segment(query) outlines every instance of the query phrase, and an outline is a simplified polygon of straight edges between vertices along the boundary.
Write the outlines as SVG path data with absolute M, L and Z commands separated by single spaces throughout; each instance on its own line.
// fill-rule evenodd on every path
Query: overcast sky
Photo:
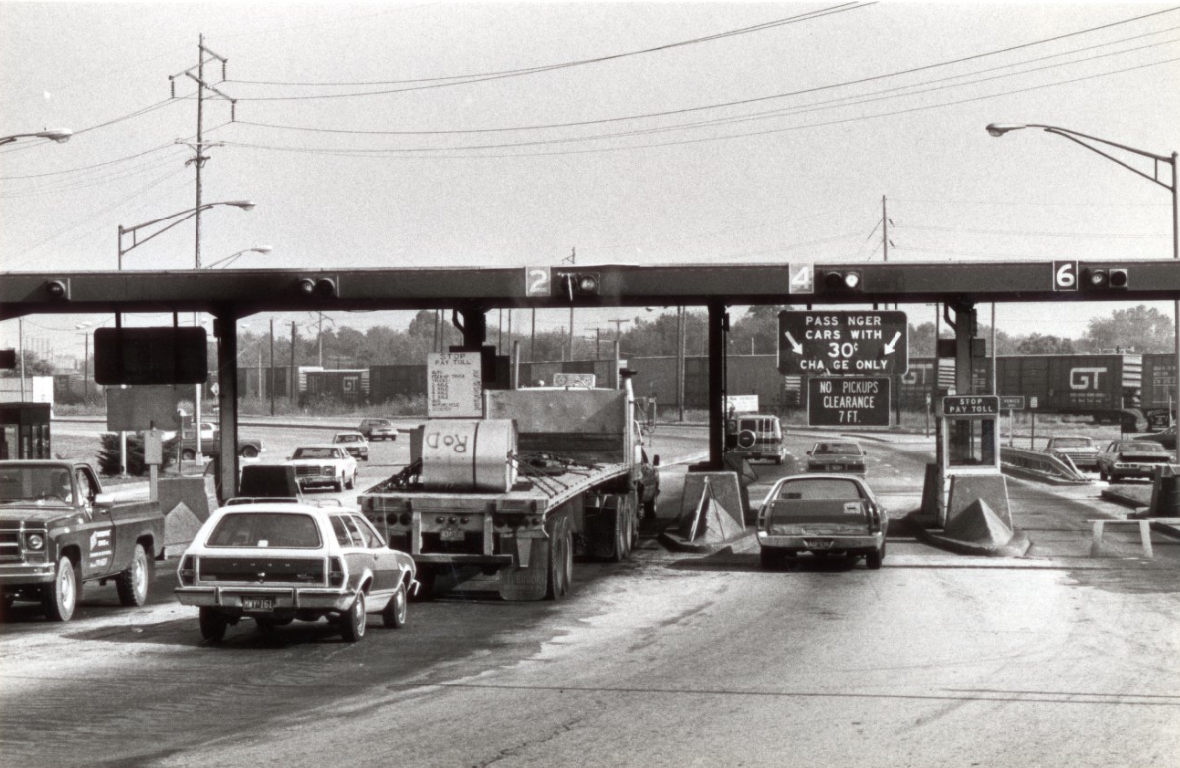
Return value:
M 202 172 L 202 202 L 251 199 L 254 211 L 219 206 L 202 216 L 202 266 L 249 247 L 271 245 L 270 254 L 246 253 L 233 263 L 240 267 L 377 267 L 558 264 L 576 248 L 578 263 L 864 262 L 882 260 L 882 196 L 887 197 L 891 261 L 952 261 L 1171 258 L 1169 192 L 1061 138 L 1030 130 L 992 139 L 983 128 L 990 122 L 1050 123 L 1165 155 L 1180 147 L 1180 11 L 1153 4 L 665 3 L 506 4 L 398 3 L 17 3 L 0 0 L 0 136 L 63 127 L 75 132 L 68 144 L 25 140 L 0 147 L 0 270 L 114 270 L 118 229 L 190 209 L 196 202 L 191 148 L 197 129 L 196 70 L 199 40 L 228 63 L 207 63 L 204 79 L 237 105 L 207 91 L 203 120 L 208 159 Z M 1002 305 L 996 312 L 1000 329 L 1080 337 L 1091 313 L 1107 314 L 1119 305 Z M 191 220 L 124 255 L 126 270 L 192 269 L 196 260 Z M 28 317 L 25 332 L 82 348 L 75 324 L 103 318 Z M 0 345 L 15 346 L 16 322 L 0 323 Z M 934 315 L 929 307 L 905 307 L 919 323 Z M 340 315 L 336 323 L 364 325 L 373 317 Z M 605 325 L 589 313 L 580 326 Z

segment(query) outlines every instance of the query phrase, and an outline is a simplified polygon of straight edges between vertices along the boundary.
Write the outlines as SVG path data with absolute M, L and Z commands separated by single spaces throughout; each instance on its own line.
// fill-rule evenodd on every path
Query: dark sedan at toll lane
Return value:
M 253 618 L 260 630 L 285 625 L 295 620 L 317 621 L 323 617 L 338 624 L 344 640 L 354 643 L 365 635 L 368 613 L 381 613 L 386 627 L 401 627 L 406 623 L 408 595 L 417 588 L 415 563 L 410 555 L 388 547 L 380 533 L 362 515 L 339 506 L 321 507 L 289 502 L 232 504 L 217 510 L 202 526 L 179 562 L 177 597 L 181 604 L 198 607 L 201 637 L 213 643 L 222 640 L 229 626 L 235 625 L 244 617 Z
M 865 557 L 868 569 L 880 569 L 885 557 L 889 515 L 863 479 L 852 475 L 807 474 L 789 476 L 776 482 L 760 507 L 756 522 L 756 531 L 762 567 L 769 569 L 780 565 L 784 559 L 806 551 L 818 556 L 840 555 L 851 558 Z
M 1120 440 L 1110 442 L 1098 453 L 1097 462 L 1100 478 L 1115 483 L 1125 478 L 1137 477 L 1142 478 L 1151 478 L 1156 468 L 1169 464 L 1171 460 L 1171 453 L 1159 443 L 1142 440 L 1127 441 Z
M 856 441 L 822 441 L 814 444 L 813 448 L 807 451 L 807 471 L 825 473 L 848 473 L 862 475 L 866 474 L 866 453 Z

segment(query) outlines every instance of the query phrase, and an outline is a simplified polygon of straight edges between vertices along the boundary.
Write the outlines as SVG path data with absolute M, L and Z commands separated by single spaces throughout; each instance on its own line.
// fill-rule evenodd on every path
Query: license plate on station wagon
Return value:
M 275 607 L 275 598 L 271 597 L 242 597 L 242 610 L 272 611 Z
M 458 529 L 442 529 L 440 533 L 440 539 L 443 541 L 462 541 L 465 537 L 465 531 Z
M 805 546 L 811 549 L 826 549 L 831 548 L 833 544 L 833 540 L 804 540 Z

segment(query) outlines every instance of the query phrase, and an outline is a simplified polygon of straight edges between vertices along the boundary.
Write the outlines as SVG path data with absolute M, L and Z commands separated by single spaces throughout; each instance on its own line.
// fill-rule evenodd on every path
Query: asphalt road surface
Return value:
M 1088 487 L 1065 491 L 1015 480 L 1009 482 L 1015 519 L 1029 528 L 1035 549 L 1022 559 L 963 557 L 894 535 L 882 571 L 844 562 L 800 560 L 786 572 L 762 572 L 750 538 L 711 554 L 669 552 L 650 536 L 626 563 L 577 562 L 572 596 L 558 603 L 503 603 L 495 598 L 492 581 L 476 578 L 455 585 L 433 602 L 410 604 L 410 625 L 398 631 L 374 626 L 359 644 L 345 644 L 328 624 L 294 624 L 266 634 L 243 620 L 219 646 L 201 642 L 195 612 L 172 600 L 175 561 L 163 563 L 147 608 L 119 609 L 113 586 L 90 589 L 71 624 L 48 624 L 32 606 L 18 606 L 0 628 L 0 765 L 37 766 L 645 766 L 1069 766 L 1075 768 L 1180 764 L 1180 546 L 1157 536 L 1155 559 L 1141 558 L 1130 536 L 1107 557 L 1090 558 L 1086 518 L 1122 515 Z M 896 514 L 916 509 L 930 444 L 869 442 L 869 480 Z M 675 518 L 679 505 L 677 461 L 704 449 L 703 438 L 657 431 L 657 448 L 666 463 L 660 518 Z M 794 464 L 758 464 L 752 498 Z M 811 437 L 790 437 L 792 455 L 801 456 Z

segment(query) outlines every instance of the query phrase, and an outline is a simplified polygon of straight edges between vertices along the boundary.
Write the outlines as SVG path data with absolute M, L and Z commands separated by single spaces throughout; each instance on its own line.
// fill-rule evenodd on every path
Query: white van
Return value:
M 727 420 L 726 441 L 726 449 L 735 453 L 749 460 L 758 459 L 770 459 L 781 466 L 785 457 L 784 432 L 777 416 L 760 414 L 742 414 L 733 416 Z

